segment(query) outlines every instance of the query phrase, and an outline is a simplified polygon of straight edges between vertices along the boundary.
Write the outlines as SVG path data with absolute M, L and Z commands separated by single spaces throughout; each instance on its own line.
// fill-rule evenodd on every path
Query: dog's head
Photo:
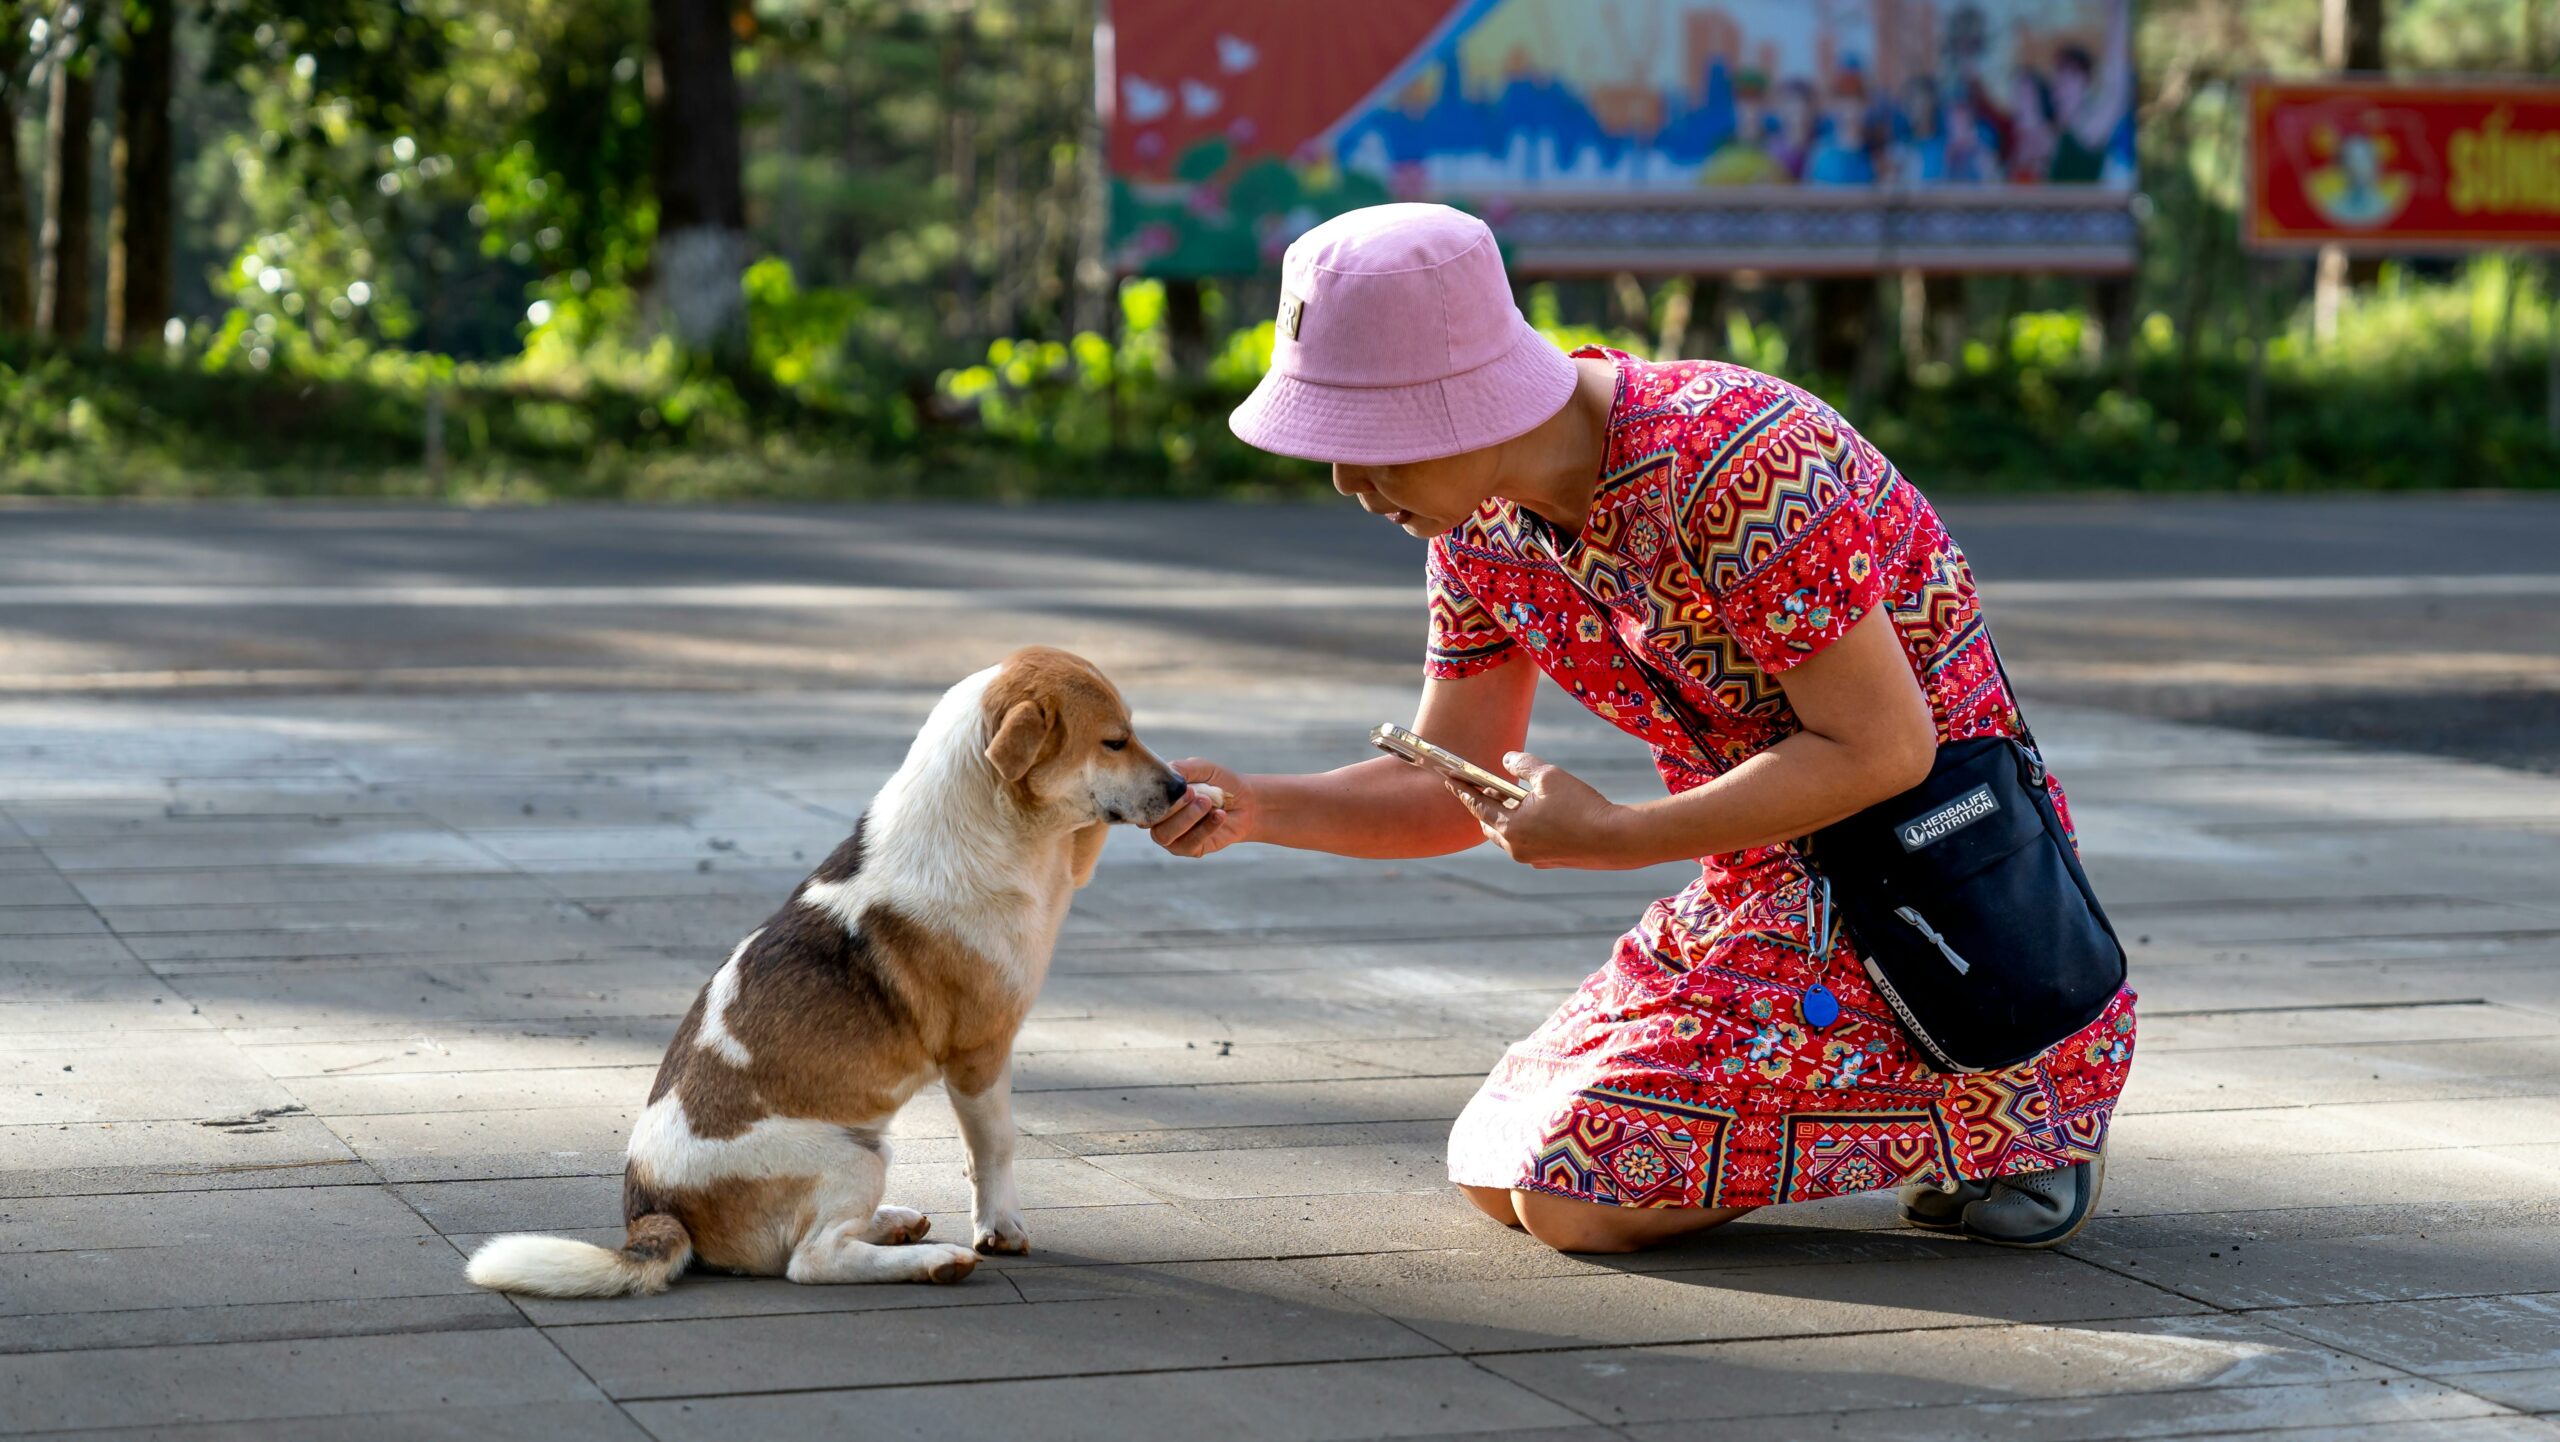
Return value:
M 1127 705 L 1107 678 L 1085 659 L 1053 648 L 1031 647 L 1005 658 L 982 696 L 988 735 L 985 757 L 1024 805 L 1076 826 L 1097 821 L 1151 825 L 1173 811 L 1189 784 L 1135 737 Z

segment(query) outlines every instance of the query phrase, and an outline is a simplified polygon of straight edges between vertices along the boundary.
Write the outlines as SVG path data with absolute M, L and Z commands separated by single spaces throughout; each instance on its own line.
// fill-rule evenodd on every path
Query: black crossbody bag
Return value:
M 1918 785 L 1796 842 L 1815 878 L 1817 903 L 1847 925 L 1871 982 L 1913 1041 L 1941 1072 L 1997 1072 L 2032 1058 L 2096 1020 L 2126 982 L 2126 955 L 2094 893 L 2045 784 L 2047 771 L 2020 709 L 2021 738 L 1975 738 L 1940 746 L 1929 776 Z M 1714 755 L 1677 701 L 1609 625 L 1607 630 L 1644 686 L 1705 757 Z M 1809 943 L 1827 955 L 1828 917 L 1809 929 Z M 2018 699 L 1986 628 L 1985 639 L 2015 708 Z M 1541 524 L 1541 538 L 1556 555 L 1553 527 Z
M 2126 982 L 2126 954 L 2092 889 L 2045 783 L 2047 770 L 2021 717 L 2022 738 L 1978 738 L 1941 745 L 1929 776 L 1918 786 L 1814 833 L 1797 844 L 1857 946 L 1870 980 L 1914 1041 L 1940 1071 L 1999 1071 L 2032 1058 L 2096 1020 Z

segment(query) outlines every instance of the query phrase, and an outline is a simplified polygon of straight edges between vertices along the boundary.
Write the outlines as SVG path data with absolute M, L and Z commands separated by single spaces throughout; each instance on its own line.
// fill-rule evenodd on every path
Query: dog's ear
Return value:
M 1054 719 L 1046 705 L 1035 700 L 1023 700 L 1015 703 L 1008 709 L 986 749 L 986 757 L 1006 781 L 1020 781 L 1033 766 L 1054 725 Z

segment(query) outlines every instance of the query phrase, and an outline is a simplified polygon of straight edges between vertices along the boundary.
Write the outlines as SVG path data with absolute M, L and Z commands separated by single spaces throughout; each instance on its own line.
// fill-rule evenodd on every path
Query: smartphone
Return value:
M 1371 737 L 1373 745 L 1404 760 L 1488 792 L 1515 806 L 1529 795 L 1516 781 L 1489 771 L 1444 748 L 1434 745 L 1407 728 L 1391 723 L 1383 723 L 1374 728 Z

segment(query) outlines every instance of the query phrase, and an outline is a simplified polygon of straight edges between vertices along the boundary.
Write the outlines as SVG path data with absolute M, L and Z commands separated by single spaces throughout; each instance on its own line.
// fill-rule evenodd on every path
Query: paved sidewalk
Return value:
M 524 1227 L 617 1237 L 619 1148 L 672 1022 L 720 955 L 845 831 L 924 710 L 913 691 L 777 695 L 62 697 L 0 701 L 0 1429 L 204 1438 L 1343 1437 L 1903 1438 L 2201 1436 L 2560 1439 L 2560 779 L 2053 707 L 2037 715 L 2073 793 L 2096 877 L 2134 948 L 2145 1026 L 2101 1220 L 2061 1254 L 2004 1253 L 1901 1231 L 1880 1197 L 1772 1211 L 1688 1247 L 1624 1260 L 1561 1258 L 1471 1214 L 1440 1180 L 1445 1127 L 1492 1059 L 1598 961 L 1618 927 L 1677 875 L 1524 873 L 1486 855 L 1386 866 L 1246 849 L 1197 866 L 1116 837 L 1021 1047 L 1022 1179 L 1036 1251 L 953 1287 L 820 1288 L 698 1277 L 653 1300 L 518 1303 L 467 1288 L 460 1257 L 483 1234 Z M 1408 689 L 1353 681 L 1185 695 L 1160 678 L 1135 688 L 1142 728 L 1159 747 L 1281 768 L 1354 759 L 1368 721 L 1409 711 Z M 965 1195 L 949 1111 L 929 1094 L 901 1126 L 892 1194 L 959 1234 Z M 1621 795 L 1652 784 L 1632 743 L 1550 706 L 1536 745 Z

